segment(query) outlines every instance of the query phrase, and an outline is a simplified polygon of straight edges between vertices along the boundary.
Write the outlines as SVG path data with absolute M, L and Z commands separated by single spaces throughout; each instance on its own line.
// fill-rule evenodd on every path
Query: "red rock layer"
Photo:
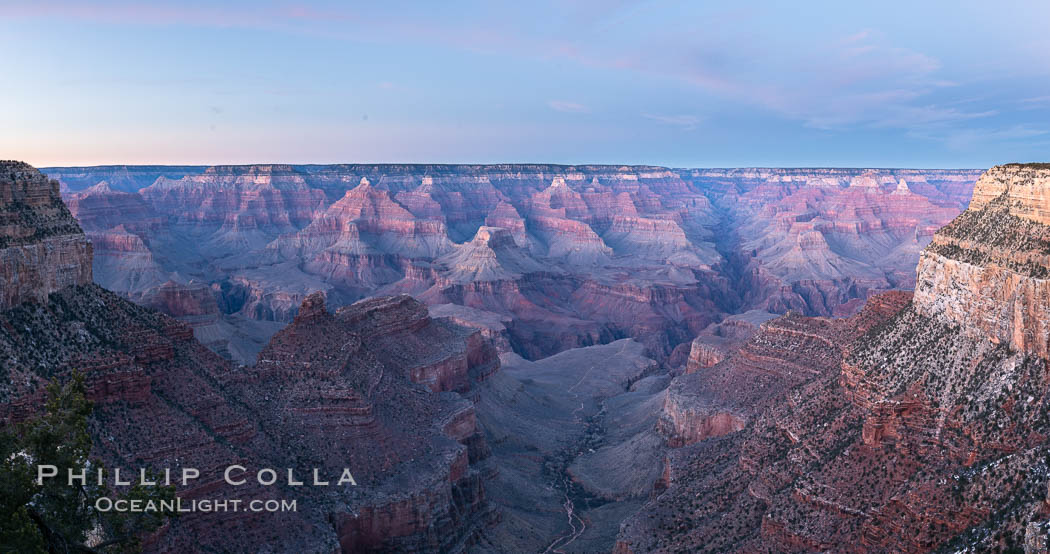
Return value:
M 30 299 L 46 302 L 48 294 L 68 286 L 90 283 L 92 278 L 92 248 L 59 196 L 59 185 L 57 181 L 49 180 L 29 165 L 20 162 L 0 161 L 0 309 L 8 308 Z

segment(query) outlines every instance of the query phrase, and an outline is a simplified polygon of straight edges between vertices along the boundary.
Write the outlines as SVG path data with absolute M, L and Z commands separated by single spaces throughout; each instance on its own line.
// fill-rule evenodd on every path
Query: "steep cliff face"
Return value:
M 158 231 L 163 225 L 163 220 L 139 194 L 115 190 L 108 182 L 102 181 L 97 184 L 82 191 L 68 194 L 64 201 L 72 214 L 86 231 L 101 231 L 120 226 L 128 230 L 139 231 L 144 233 Z
M 173 277 L 154 259 L 152 240 L 161 239 L 170 233 L 166 218 L 157 213 L 139 194 L 116 190 L 106 180 L 86 189 L 65 195 L 65 202 L 93 244 L 94 256 L 94 281 L 107 289 L 124 295 L 137 302 L 148 303 L 156 288 Z
M 976 184 L 969 209 L 978 210 L 997 200 L 1008 207 L 1013 215 L 1045 225 L 1050 225 L 1050 191 L 1046 183 L 1050 170 L 1050 164 L 1037 163 L 1033 164 L 1008 164 L 994 167 L 983 174 Z
M 661 420 L 658 427 L 670 445 L 678 447 L 741 430 L 765 409 L 781 399 L 786 392 L 823 375 L 830 375 L 838 370 L 846 345 L 873 325 L 899 310 L 911 299 L 908 294 L 895 292 L 875 297 L 864 310 L 849 318 L 841 319 L 810 318 L 792 314 L 760 323 L 756 332 L 736 349 L 724 354 L 722 359 L 709 366 L 699 366 L 673 380 L 669 386 Z
M 1050 167 L 1043 165 L 1007 165 L 991 169 L 977 182 L 973 202 L 966 212 L 935 235 L 932 245 L 923 254 L 919 267 L 916 291 L 916 309 L 922 314 L 955 322 L 965 330 L 986 335 L 993 341 L 1006 343 L 1015 349 L 1035 353 L 1045 358 L 1050 358 L 1050 259 Z
M 46 302 L 48 294 L 68 286 L 89 284 L 92 278 L 92 247 L 59 196 L 59 183 L 43 176 L 35 168 L 20 162 L 0 161 L 0 309 L 7 309 L 29 299 Z
M 218 166 L 209 168 L 200 174 L 174 179 L 162 176 L 149 186 L 140 191 L 141 196 L 162 212 L 175 216 L 179 221 L 206 222 L 228 224 L 241 220 L 256 226 L 269 226 L 284 228 L 309 221 L 321 206 L 323 195 L 308 185 L 301 173 L 287 165 L 259 165 L 255 166 Z
M 1045 325 L 1047 310 L 1042 291 L 1045 263 L 1039 248 L 1050 227 L 1041 221 L 1050 184 L 1044 166 L 996 167 L 980 179 L 973 207 L 938 232 L 921 258 L 913 303 L 902 296 L 875 296 L 856 317 L 832 321 L 793 316 L 768 322 L 738 353 L 718 364 L 675 379 L 669 390 L 668 436 L 686 445 L 669 455 L 665 490 L 621 527 L 617 552 L 668 552 L 699 549 L 749 552 L 847 550 L 874 552 L 979 551 L 1015 549 L 1027 545 L 1045 549 L 1050 428 Z M 710 414 L 746 415 L 741 431 L 719 435 Z M 740 381 L 738 375 L 757 369 L 756 377 Z
M 775 314 L 759 310 L 753 310 L 727 317 L 720 322 L 709 325 L 692 341 L 685 362 L 684 373 L 692 373 L 704 368 L 713 366 L 725 359 L 759 330 L 761 324 L 775 317 Z
M 485 497 L 485 483 L 479 466 L 490 454 L 477 423 L 472 391 L 500 367 L 495 350 L 474 330 L 428 315 L 426 306 L 406 296 L 370 299 L 330 313 L 320 292 L 307 296 L 292 323 L 273 337 L 255 365 L 236 368 L 197 341 L 190 326 L 90 284 L 90 246 L 57 196 L 57 186 L 25 165 L 7 164 L 0 178 L 0 202 L 6 250 L 36 247 L 57 250 L 67 243 L 84 245 L 72 278 L 55 278 L 17 289 L 0 311 L 0 426 L 29 417 L 40 410 L 46 382 L 77 370 L 84 374 L 95 408 L 89 423 L 96 455 L 107 465 L 134 474 L 140 466 L 200 469 L 201 477 L 176 491 L 184 499 L 295 499 L 298 510 L 279 514 L 240 511 L 184 513 L 147 542 L 148 552 L 178 552 L 191 545 L 203 550 L 239 552 L 278 551 L 345 551 L 462 552 L 497 518 Z M 223 469 L 237 463 L 253 472 L 263 468 L 292 468 L 308 480 L 316 467 L 321 479 L 335 482 L 346 468 L 353 473 L 357 486 L 295 486 L 291 483 L 228 485 L 223 480 Z M 207 288 L 168 283 L 152 298 L 168 311 L 190 318 L 207 317 L 218 309 Z M 64 259 L 4 255 L 0 260 L 2 275 L 58 275 L 67 269 Z
M 194 238 L 196 248 L 216 259 L 263 247 L 279 234 L 296 230 L 309 222 L 324 208 L 324 194 L 306 184 L 302 175 L 290 166 L 265 165 L 261 166 L 221 166 L 209 168 L 199 175 L 189 175 L 175 180 L 161 176 L 150 186 L 140 190 L 139 194 L 158 212 L 167 216 L 178 229 Z

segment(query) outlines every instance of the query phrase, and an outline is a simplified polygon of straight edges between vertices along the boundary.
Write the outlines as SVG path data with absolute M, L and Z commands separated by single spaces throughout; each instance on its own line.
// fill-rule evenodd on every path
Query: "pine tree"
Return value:
M 26 422 L 0 428 L 0 551 L 26 553 L 125 553 L 141 551 L 141 538 L 160 527 L 174 513 L 168 512 L 120 512 L 95 510 L 96 500 L 104 496 L 114 499 L 118 496 L 104 484 L 98 485 L 97 473 L 102 463 L 89 459 L 91 440 L 87 427 L 93 404 L 86 398 L 83 377 L 75 372 L 64 385 L 54 380 L 48 387 L 48 398 L 43 415 Z M 174 499 L 174 487 L 134 485 L 121 493 L 119 498 L 161 501 Z M 59 476 L 37 483 L 37 468 L 40 464 L 59 467 Z M 78 472 L 87 467 L 87 482 L 68 484 L 67 467 Z

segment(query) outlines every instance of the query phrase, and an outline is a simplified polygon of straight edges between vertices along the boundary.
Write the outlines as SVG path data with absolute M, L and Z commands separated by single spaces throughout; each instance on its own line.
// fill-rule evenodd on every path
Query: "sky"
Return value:
M 281 163 L 497 163 L 508 162 L 647 164 L 681 167 L 984 167 L 1011 161 L 1050 161 L 1050 1 L 1010 1 L 638 1 L 621 0 L 382 2 L 159 1 L 155 2 L 0 1 L 0 156 L 38 165 Z

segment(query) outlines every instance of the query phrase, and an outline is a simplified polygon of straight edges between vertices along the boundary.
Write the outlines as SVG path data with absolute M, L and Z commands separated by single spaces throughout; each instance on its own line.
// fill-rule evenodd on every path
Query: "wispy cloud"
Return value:
M 714 96 L 799 121 L 807 127 L 834 130 L 862 127 L 898 128 L 907 131 L 919 126 L 991 116 L 989 109 L 968 111 L 940 105 L 929 98 L 933 94 L 959 84 L 941 76 L 942 61 L 930 55 L 894 45 L 880 32 L 868 29 L 843 37 L 830 36 L 816 42 L 809 51 L 778 47 L 776 39 L 742 43 L 737 35 L 711 35 L 698 39 L 692 30 L 680 32 L 666 30 L 658 37 L 633 43 L 602 48 L 592 47 L 586 43 L 564 44 L 553 41 L 546 46 L 531 46 L 551 57 L 563 58 L 587 67 L 628 72 L 680 81 Z M 697 122 L 684 120 L 679 115 L 647 114 L 648 119 L 694 128 Z
M 971 150 L 978 146 L 996 143 L 1027 140 L 1048 134 L 1048 131 L 1026 125 L 1014 125 L 1006 128 L 987 130 L 970 129 L 952 130 L 947 132 L 943 135 L 930 137 L 941 141 L 949 148 L 961 151 Z
M 990 18 L 979 39 L 954 41 L 948 24 L 923 31 L 857 7 L 830 10 L 834 25 L 816 24 L 825 9 L 804 3 L 786 8 L 773 3 L 757 8 L 738 8 L 728 0 L 694 3 L 671 0 L 551 0 L 514 4 L 462 0 L 455 13 L 418 3 L 410 7 L 302 0 L 260 0 L 257 7 L 244 0 L 221 3 L 169 0 L 141 3 L 130 0 L 38 0 L 31 3 L 0 0 L 5 20 L 47 27 L 55 21 L 88 29 L 101 24 L 114 34 L 156 27 L 158 40 L 182 40 L 203 27 L 206 40 L 253 43 L 261 38 L 291 59 L 302 53 L 330 59 L 327 67 L 346 69 L 349 75 L 371 74 L 368 65 L 406 66 L 407 72 L 382 72 L 371 82 L 354 82 L 346 98 L 363 103 L 360 112 L 340 104 L 331 110 L 359 114 L 367 109 L 378 118 L 410 93 L 427 91 L 428 108 L 403 116 L 423 120 L 459 111 L 464 98 L 480 103 L 479 87 L 493 86 L 492 103 L 465 116 L 474 122 L 517 128 L 537 109 L 575 115 L 538 119 L 595 135 L 628 153 L 645 147 L 612 139 L 616 130 L 632 137 L 633 126 L 663 125 L 673 129 L 735 133 L 766 132 L 779 138 L 818 137 L 815 148 L 828 148 L 827 135 L 838 138 L 829 150 L 855 148 L 863 152 L 901 150 L 909 137 L 937 141 L 936 148 L 978 146 L 982 152 L 997 139 L 1008 152 L 1049 138 L 1032 115 L 1050 107 L 1050 96 L 1040 96 L 1050 82 L 1043 59 L 1047 44 L 1034 16 L 1003 24 L 995 10 L 968 3 L 936 17 L 955 23 L 978 13 Z M 321 112 L 338 77 L 289 86 L 286 74 L 249 71 L 241 62 L 266 49 L 232 48 L 212 69 L 229 64 L 231 71 L 174 72 L 162 75 L 124 64 L 106 75 L 71 73 L 68 78 L 112 85 L 117 78 L 137 84 L 172 81 L 184 90 L 203 91 L 200 101 L 226 106 L 231 120 L 240 105 L 228 95 L 281 104 L 295 122 L 301 113 L 286 106 L 318 106 L 306 111 Z M 520 82 L 561 84 L 538 98 L 515 92 Z M 478 63 L 496 67 L 493 78 L 479 78 Z M 0 83 L 0 93 L 12 95 L 19 82 Z M 697 115 L 717 112 L 717 121 Z M 207 103 L 196 108 L 207 115 Z
M 843 39 L 843 43 L 854 43 L 865 40 L 871 36 L 872 32 L 870 29 L 866 29 L 848 36 Z
M 74 20 L 131 24 L 188 24 L 198 26 L 239 27 L 267 27 L 279 13 L 264 8 L 253 13 L 220 6 L 206 6 L 184 5 L 160 2 L 154 3 L 107 2 L 92 4 L 66 0 L 42 0 L 38 2 L 13 6 L 3 6 L 7 17 L 50 17 Z
M 1023 110 L 1028 110 L 1039 109 L 1045 107 L 1050 107 L 1050 95 L 1043 95 L 1045 96 L 1040 96 L 1021 99 L 1018 102 Z
M 87 7 L 69 0 L 43 0 L 7 13 L 18 17 L 51 16 L 108 22 L 254 28 L 359 41 L 417 41 L 488 53 L 495 52 L 544 60 L 563 60 L 590 68 L 670 78 L 725 99 L 799 121 L 811 128 L 830 129 L 870 125 L 911 129 L 917 122 L 907 117 L 911 112 L 921 117 L 917 124 L 928 125 L 932 120 L 957 121 L 983 116 L 980 110 L 970 113 L 941 108 L 921 98 L 953 83 L 937 75 L 942 63 L 931 55 L 894 45 L 879 29 L 862 28 L 848 35 L 820 37 L 807 49 L 789 48 L 783 37 L 758 36 L 742 42 L 742 34 L 728 30 L 748 27 L 755 14 L 734 12 L 718 14 L 720 27 L 699 36 L 687 23 L 661 26 L 659 34 L 635 25 L 636 18 L 623 16 L 642 9 L 632 0 L 622 0 L 609 4 L 592 0 L 548 5 L 555 17 L 578 25 L 578 39 L 508 22 L 527 19 L 533 10 L 523 9 L 512 18 L 500 10 L 479 10 L 473 18 L 440 20 L 412 13 L 396 18 L 384 17 L 366 9 L 316 8 L 306 4 L 291 6 L 265 4 L 259 9 L 247 10 L 224 6 L 160 2 L 144 5 L 110 1 Z M 548 108 L 565 113 L 591 113 L 590 106 L 563 99 L 548 100 Z M 685 128 L 696 128 L 695 116 L 650 114 L 646 118 Z M 587 31 L 599 26 L 604 34 L 608 25 L 616 26 L 618 41 L 588 40 Z M 390 83 L 380 83 L 380 88 L 393 88 Z
M 667 115 L 647 113 L 641 113 L 642 117 L 665 124 L 679 127 L 685 130 L 691 131 L 696 129 L 702 118 L 692 115 L 683 114 L 679 115 Z
M 547 102 L 548 107 L 556 111 L 568 113 L 590 113 L 590 109 L 588 106 L 575 102 L 560 100 L 551 100 Z

